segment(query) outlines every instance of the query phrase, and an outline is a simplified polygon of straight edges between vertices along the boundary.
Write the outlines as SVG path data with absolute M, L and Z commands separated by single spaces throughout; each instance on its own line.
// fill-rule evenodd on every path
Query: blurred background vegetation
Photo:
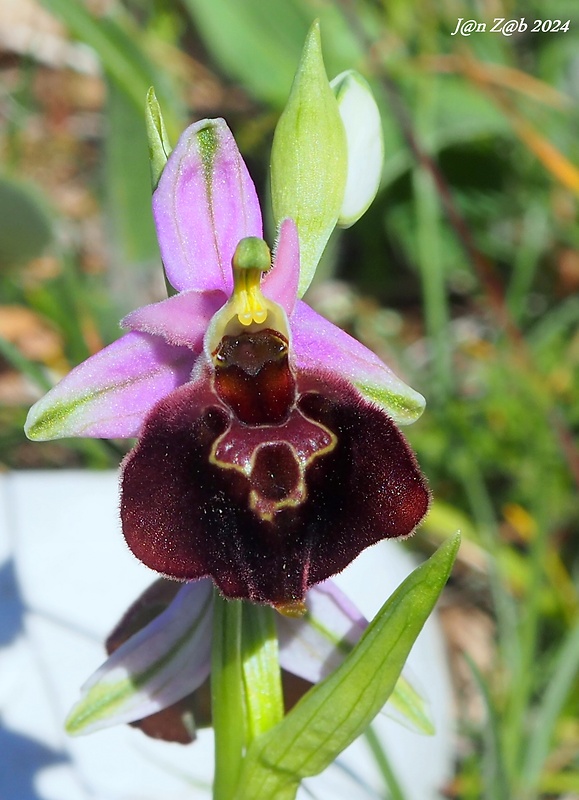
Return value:
M 456 0 L 86 0 L 3 0 L 0 10 L 0 468 L 116 467 L 127 443 L 75 440 L 38 444 L 27 443 L 21 430 L 28 406 L 71 367 L 119 336 L 118 318 L 141 303 L 162 299 L 164 289 L 150 209 L 150 180 L 144 125 L 144 97 L 154 84 L 173 142 L 186 123 L 207 116 L 226 116 L 265 201 L 271 135 L 287 96 L 307 28 L 320 17 L 328 77 L 354 66 L 371 81 L 383 113 L 386 159 L 381 190 L 372 208 L 354 228 L 333 238 L 308 299 L 317 309 L 370 346 L 428 398 L 427 412 L 407 433 L 428 476 L 435 498 L 432 513 L 412 545 L 426 551 L 458 527 L 467 538 L 442 613 L 454 669 L 458 728 L 456 778 L 445 790 L 446 798 L 579 798 L 579 555 L 578 520 L 579 225 L 576 217 L 579 186 L 579 15 L 576 1 Z M 489 30 L 498 18 L 524 20 L 529 28 L 506 35 Z M 488 30 L 452 36 L 460 17 L 486 23 Z M 560 30 L 531 31 L 535 20 L 561 20 Z

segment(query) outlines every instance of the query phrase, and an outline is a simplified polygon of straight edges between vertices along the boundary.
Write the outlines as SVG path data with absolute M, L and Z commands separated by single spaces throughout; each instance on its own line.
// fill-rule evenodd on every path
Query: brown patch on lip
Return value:
M 255 332 L 243 332 L 235 336 L 224 336 L 214 356 L 215 370 L 215 391 L 240 421 L 248 425 L 277 425 L 286 419 L 295 400 L 295 379 L 289 367 L 287 340 L 278 332 L 268 329 Z

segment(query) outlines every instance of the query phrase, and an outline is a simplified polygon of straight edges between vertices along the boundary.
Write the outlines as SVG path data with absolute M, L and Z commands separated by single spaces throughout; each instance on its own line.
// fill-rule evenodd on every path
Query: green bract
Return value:
M 158 182 L 172 149 L 170 145 L 166 129 L 159 104 L 156 97 L 154 89 L 151 87 L 147 93 L 145 114 L 147 134 L 149 146 L 149 152 L 151 176 L 151 180 L 153 191 L 157 186 Z
M 329 677 L 310 690 L 278 725 L 254 741 L 248 750 L 235 800 L 259 800 L 266 797 L 274 797 L 278 800 L 294 800 L 300 780 L 320 773 L 367 727 L 391 694 L 412 646 L 431 612 L 449 576 L 460 545 L 460 534 L 457 533 L 443 544 L 430 559 L 417 568 L 396 590 L 386 602 L 348 657 Z
M 276 128 L 272 149 L 271 168 L 272 204 L 276 225 L 289 216 L 296 221 L 299 234 L 301 265 L 298 295 L 303 296 L 311 281 L 327 241 L 339 218 L 345 192 L 347 169 L 347 146 L 345 132 L 336 100 L 328 82 L 322 57 L 319 24 L 315 22 L 307 38 L 288 102 Z

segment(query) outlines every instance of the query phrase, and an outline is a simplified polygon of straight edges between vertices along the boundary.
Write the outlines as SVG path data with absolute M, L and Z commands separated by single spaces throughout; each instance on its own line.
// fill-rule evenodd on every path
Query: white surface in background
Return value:
M 136 597 L 156 576 L 132 557 L 125 545 L 117 516 L 118 494 L 116 473 L 62 472 L 30 472 L 0 475 L 0 800 L 160 800 L 187 800 L 209 796 L 212 766 L 212 732 L 202 730 L 195 744 L 187 747 L 150 740 L 137 730 L 122 726 L 84 737 L 70 738 L 63 732 L 63 719 L 78 696 L 78 688 L 104 659 L 102 641 Z M 449 719 L 450 689 L 443 645 L 435 619 L 429 621 L 408 659 L 413 673 L 430 700 L 438 735 L 429 738 L 415 734 L 381 716 L 375 725 L 408 800 L 434 800 L 452 770 L 452 733 Z M 401 545 L 388 541 L 367 550 L 336 580 L 369 618 L 414 566 Z M 354 743 L 336 764 L 319 777 L 308 780 L 298 796 L 303 798 L 363 800 L 384 797 L 381 780 L 364 739 Z

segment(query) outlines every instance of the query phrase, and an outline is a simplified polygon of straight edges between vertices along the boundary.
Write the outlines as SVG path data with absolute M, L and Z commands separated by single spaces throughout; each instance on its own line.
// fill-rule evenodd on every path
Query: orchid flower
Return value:
M 196 706 L 211 671 L 211 717 L 215 734 L 215 799 L 294 796 L 301 780 L 321 772 L 363 731 L 389 698 L 402 721 L 425 733 L 432 730 L 425 703 L 401 671 L 412 646 L 448 578 L 460 542 L 457 535 L 405 579 L 370 624 L 328 578 L 342 570 L 366 548 L 382 540 L 409 536 L 427 513 L 430 493 L 410 448 L 397 426 L 415 421 L 423 411 L 424 399 L 396 376 L 375 354 L 315 312 L 302 300 L 333 229 L 351 225 L 366 211 L 378 188 L 382 163 L 380 116 L 367 83 L 350 71 L 329 83 L 323 65 L 318 25 L 313 23 L 288 102 L 275 131 L 271 161 L 271 195 L 276 236 L 272 254 L 263 237 L 262 216 L 254 184 L 225 120 L 205 119 L 187 127 L 172 152 L 154 95 L 149 95 L 147 117 L 153 185 L 153 214 L 167 282 L 175 292 L 169 298 L 133 311 L 121 323 L 127 332 L 118 340 L 77 367 L 30 410 L 25 432 L 34 439 L 82 436 L 138 439 L 121 466 L 120 513 L 123 533 L 130 550 L 148 567 L 175 582 L 159 579 L 163 597 L 147 592 L 128 612 L 107 642 L 109 658 L 87 683 L 66 724 L 70 733 L 84 733 L 120 722 L 138 723 L 151 734 L 189 742 L 204 716 Z M 280 668 L 314 685 L 285 715 Z
M 224 596 L 269 604 L 288 614 L 303 613 L 306 591 L 344 569 L 365 548 L 383 539 L 410 535 L 426 513 L 430 495 L 411 451 L 397 426 L 417 419 L 425 402 L 368 349 L 315 312 L 302 299 L 330 233 L 339 221 L 349 225 L 366 209 L 378 185 L 381 151 L 355 133 L 369 118 L 355 98 L 368 105 L 371 94 L 357 81 L 341 75 L 334 94 L 319 62 L 315 36 L 311 36 L 287 106 L 277 128 L 272 159 L 272 195 L 278 231 L 273 258 L 262 236 L 262 218 L 255 187 L 229 128 L 222 119 L 202 120 L 187 128 L 162 169 L 153 197 L 153 211 L 166 277 L 178 294 L 130 313 L 120 324 L 129 331 L 119 340 L 79 365 L 31 409 L 25 428 L 30 439 L 76 436 L 139 438 L 122 465 L 120 506 L 123 532 L 130 550 L 146 565 L 165 576 L 186 582 L 211 577 Z M 374 111 L 370 132 L 380 123 Z
M 181 702 L 205 684 L 211 669 L 211 638 L 214 595 L 209 578 L 184 584 L 181 588 L 173 582 L 159 581 L 147 590 L 128 611 L 107 641 L 108 659 L 82 686 L 82 697 L 69 714 L 66 727 L 70 734 L 88 734 L 116 724 L 137 722 L 149 736 L 187 743 L 194 739 L 197 722 L 209 722 L 203 702 Z M 275 614 L 279 645 L 280 667 L 312 685 L 322 680 L 341 664 L 368 626 L 368 622 L 343 592 L 329 579 L 313 588 L 307 594 L 305 615 L 296 618 Z M 402 676 L 384 711 L 413 730 L 432 733 L 427 706 L 406 677 Z

